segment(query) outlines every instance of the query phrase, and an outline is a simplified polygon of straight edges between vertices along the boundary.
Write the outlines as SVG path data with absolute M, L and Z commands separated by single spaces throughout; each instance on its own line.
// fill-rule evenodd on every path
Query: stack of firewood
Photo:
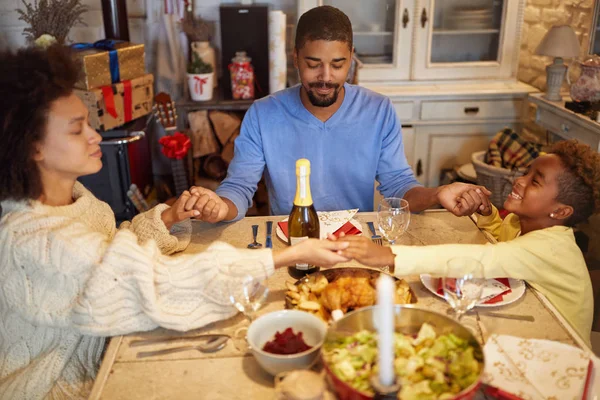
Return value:
M 192 141 L 193 167 L 195 184 L 214 190 L 226 176 L 228 167 L 234 155 L 234 141 L 239 136 L 241 125 L 241 118 L 235 113 L 202 110 L 189 113 L 188 117 L 190 128 L 189 135 Z M 268 195 L 262 179 L 254 197 L 254 204 L 249 210 L 247 215 L 268 215 Z

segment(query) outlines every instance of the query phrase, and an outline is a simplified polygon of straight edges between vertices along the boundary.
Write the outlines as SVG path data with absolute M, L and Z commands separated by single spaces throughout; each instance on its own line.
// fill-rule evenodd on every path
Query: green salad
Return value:
M 438 336 L 431 325 L 424 323 L 416 337 L 399 333 L 395 333 L 395 357 L 394 368 L 402 386 L 397 398 L 404 400 L 437 400 L 450 399 L 476 381 L 482 368 L 480 354 L 474 354 L 475 348 L 466 341 L 450 333 Z M 369 382 L 371 375 L 378 373 L 377 356 L 377 333 L 364 330 L 355 334 L 324 345 L 323 350 L 324 358 L 332 372 L 339 378 L 361 392 L 370 395 L 374 394 Z

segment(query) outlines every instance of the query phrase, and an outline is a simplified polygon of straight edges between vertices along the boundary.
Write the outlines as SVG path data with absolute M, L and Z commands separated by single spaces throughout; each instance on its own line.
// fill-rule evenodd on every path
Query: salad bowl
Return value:
M 482 347 L 471 332 L 453 319 L 432 311 L 421 309 L 413 305 L 396 305 L 394 310 L 396 333 L 403 333 L 395 338 L 396 357 L 395 366 L 397 380 L 399 366 L 404 362 L 398 354 L 405 351 L 402 347 L 416 341 L 429 340 L 428 345 L 433 343 L 431 350 L 437 352 L 435 357 L 423 351 L 423 343 L 418 344 L 415 348 L 406 350 L 408 354 L 412 354 L 410 362 L 426 365 L 430 362 L 441 364 L 439 374 L 454 368 L 465 372 L 465 377 L 446 378 L 447 386 L 458 385 L 451 399 L 460 400 L 473 399 L 481 384 L 484 362 Z M 377 346 L 373 333 L 376 332 L 374 318 L 376 306 L 371 306 L 348 313 L 341 319 L 331 324 L 327 332 L 321 351 L 321 355 L 326 373 L 340 400 L 369 400 L 373 398 L 372 390 L 364 377 L 366 371 L 371 371 L 374 365 L 374 361 L 361 364 L 362 360 L 377 359 Z M 419 389 L 415 383 L 407 383 L 408 379 L 401 379 L 404 383 L 398 398 L 405 399 L 419 398 Z M 451 363 L 438 355 L 443 354 L 458 354 Z M 366 355 L 357 354 L 358 349 Z M 433 336 L 425 339 L 428 333 Z M 423 360 L 414 358 L 423 356 Z M 370 374 L 376 374 L 376 369 Z M 407 376 L 405 369 L 402 373 Z

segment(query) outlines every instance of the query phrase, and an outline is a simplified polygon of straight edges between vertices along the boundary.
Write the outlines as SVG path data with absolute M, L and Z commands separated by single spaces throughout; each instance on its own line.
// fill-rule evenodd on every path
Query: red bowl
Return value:
M 418 308 L 412 305 L 395 305 L 395 321 L 396 331 L 406 334 L 413 335 L 417 334 L 422 324 L 426 322 L 432 326 L 438 335 L 442 335 L 452 333 L 458 337 L 465 340 L 475 348 L 475 352 L 482 355 L 481 366 L 479 375 L 476 381 L 456 395 L 453 400 L 473 400 L 481 384 L 481 380 L 484 368 L 483 350 L 480 344 L 469 330 L 454 320 L 450 318 L 435 312 Z M 373 317 L 376 306 L 372 306 L 359 309 L 349 313 L 329 327 L 326 335 L 324 344 L 321 350 L 321 356 L 327 376 L 340 400 L 372 400 L 374 397 L 359 391 L 337 377 L 332 371 L 323 356 L 323 349 L 328 342 L 334 341 L 341 336 L 348 336 L 365 329 L 374 331 Z

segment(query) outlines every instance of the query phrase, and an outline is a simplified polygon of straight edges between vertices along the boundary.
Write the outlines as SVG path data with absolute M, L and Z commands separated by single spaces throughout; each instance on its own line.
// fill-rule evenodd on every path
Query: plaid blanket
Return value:
M 540 155 L 542 145 L 524 140 L 517 133 L 510 129 L 506 128 L 498 133 L 491 141 L 488 148 L 485 160 L 486 163 L 493 166 L 513 170 L 526 170 L 532 162 Z

